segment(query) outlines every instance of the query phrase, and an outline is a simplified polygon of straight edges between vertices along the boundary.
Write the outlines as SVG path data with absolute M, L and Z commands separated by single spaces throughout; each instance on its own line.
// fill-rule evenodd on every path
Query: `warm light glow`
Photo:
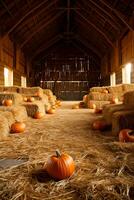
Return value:
M 4 68 L 4 85 L 7 86 L 12 86 L 13 84 L 13 71 L 8 69 L 9 68 Z
M 27 86 L 26 81 L 26 77 L 22 76 L 21 77 L 21 85 L 22 87 L 26 87 Z
M 125 83 L 131 83 L 131 63 L 129 63 L 125 65 L 122 69 L 122 82 Z
M 115 86 L 116 84 L 116 76 L 115 72 L 111 74 L 110 77 L 110 84 L 111 86 Z

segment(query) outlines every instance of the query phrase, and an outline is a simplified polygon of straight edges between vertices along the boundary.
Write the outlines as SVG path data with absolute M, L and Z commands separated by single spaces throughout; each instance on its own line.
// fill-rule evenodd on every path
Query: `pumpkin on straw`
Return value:
M 13 103 L 11 99 L 5 99 L 4 101 L 3 99 L 2 105 L 7 106 L 12 106 Z
M 62 155 L 59 150 L 56 150 L 56 155 L 51 155 L 53 156 L 49 157 L 45 165 L 45 168 L 49 175 L 55 179 L 60 180 L 68 178 L 74 173 L 75 167 L 73 159 L 70 155 L 62 153 Z
M 134 135 L 131 134 L 134 134 L 134 131 L 130 129 L 122 129 L 119 133 L 119 141 L 122 142 L 134 142 Z
M 11 129 L 10 132 L 13 133 L 19 133 L 24 132 L 26 126 L 25 123 L 21 122 L 16 122 L 11 125 Z
M 34 114 L 34 118 L 37 119 L 41 119 L 44 115 L 45 114 L 41 112 L 37 112 Z

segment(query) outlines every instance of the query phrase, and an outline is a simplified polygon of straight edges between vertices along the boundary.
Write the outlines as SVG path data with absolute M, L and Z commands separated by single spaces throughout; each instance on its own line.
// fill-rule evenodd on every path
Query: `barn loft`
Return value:
M 134 0 L 128 0 L 22 0 L 0 0 L 0 200 L 118 200 L 134 200 L 134 98 Z

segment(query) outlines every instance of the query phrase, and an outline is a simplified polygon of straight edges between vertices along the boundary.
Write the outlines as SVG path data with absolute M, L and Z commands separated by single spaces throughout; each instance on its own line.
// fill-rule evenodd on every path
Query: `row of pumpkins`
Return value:
M 10 132 L 13 133 L 19 133 L 24 132 L 26 126 L 25 123 L 21 122 L 17 122 L 19 121 L 16 122 L 11 125 L 11 129 Z M 61 107 L 61 102 L 60 100 L 56 100 L 55 105 L 54 104 L 51 108 L 46 111 L 47 114 L 54 114 L 56 110 L 56 107 L 57 109 L 60 105 Z M 11 99 L 5 99 L 4 101 L 3 99 L 2 105 L 5 106 L 12 106 L 13 102 Z M 44 113 L 42 112 L 36 112 L 33 117 L 33 118 L 37 119 L 41 119 L 44 115 Z M 27 102 L 32 102 L 31 100 L 35 99 L 33 98 L 35 97 L 29 97 L 30 100 Z

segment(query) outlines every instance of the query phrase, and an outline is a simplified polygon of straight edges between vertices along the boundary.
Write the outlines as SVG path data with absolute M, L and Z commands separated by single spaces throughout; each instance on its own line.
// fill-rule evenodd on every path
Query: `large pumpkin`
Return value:
M 104 131 L 108 126 L 105 120 L 99 119 L 97 120 L 95 120 L 92 125 L 92 128 L 95 130 L 99 130 Z
M 41 112 L 37 112 L 34 114 L 34 118 L 37 119 L 41 119 L 44 115 L 45 114 Z
M 3 100 L 2 104 L 5 106 L 12 106 L 12 102 L 13 103 L 11 99 L 7 99 Z
M 119 134 L 119 141 L 122 142 L 134 142 L 134 134 L 132 137 L 132 135 L 134 132 L 134 131 L 133 131 L 130 129 L 122 129 Z
M 25 102 L 27 102 L 28 98 L 27 100 L 27 97 L 24 97 L 23 100 Z
M 60 180 L 65 179 L 69 177 L 74 173 L 75 167 L 73 159 L 70 155 L 66 154 L 62 154 L 58 151 L 60 150 L 56 150 L 56 155 L 52 155 L 51 158 L 50 156 L 46 163 L 45 168 L 49 175 L 54 178 L 58 180 Z
M 11 127 L 11 131 L 9 132 L 14 133 L 19 133 L 24 132 L 26 126 L 25 123 L 21 122 L 16 122 L 12 124 Z

